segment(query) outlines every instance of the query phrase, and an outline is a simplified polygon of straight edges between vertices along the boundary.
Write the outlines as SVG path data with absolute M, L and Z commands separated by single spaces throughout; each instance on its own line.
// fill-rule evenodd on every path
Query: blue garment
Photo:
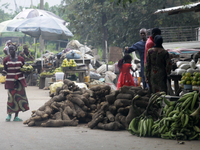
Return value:
M 146 41 L 140 40 L 142 41 L 139 41 L 131 46 L 132 47 L 129 47 L 127 52 L 130 53 L 134 51 L 137 51 L 138 52 L 140 56 L 141 70 L 141 77 L 143 85 L 144 90 L 147 86 L 145 81 L 144 70 L 144 62 L 145 48 Z

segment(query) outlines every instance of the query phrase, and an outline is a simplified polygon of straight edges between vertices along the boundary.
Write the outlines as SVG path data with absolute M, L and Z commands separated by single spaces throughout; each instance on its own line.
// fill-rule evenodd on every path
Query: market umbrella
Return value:
M 7 26 L 7 30 L 12 31 L 20 31 L 31 36 L 31 37 L 38 38 L 39 38 L 41 35 L 42 39 L 49 40 L 62 40 L 67 39 L 71 37 L 73 37 L 73 35 L 70 30 L 59 21 L 53 17 L 49 17 L 41 16 L 40 17 L 36 17 L 28 19 L 19 20 L 12 24 L 10 24 Z
M 7 26 L 10 24 L 16 24 L 14 23 L 20 20 L 23 20 L 21 19 L 17 20 L 8 20 L 0 23 L 0 36 L 3 37 L 23 37 L 24 35 L 24 33 L 19 32 L 15 32 L 9 31 L 7 30 Z
M 25 10 L 16 15 L 13 19 L 25 19 L 37 17 L 39 16 L 52 17 L 58 21 L 65 25 L 66 21 L 65 23 L 65 20 L 64 20 L 55 14 L 51 12 L 39 9 L 25 9 Z

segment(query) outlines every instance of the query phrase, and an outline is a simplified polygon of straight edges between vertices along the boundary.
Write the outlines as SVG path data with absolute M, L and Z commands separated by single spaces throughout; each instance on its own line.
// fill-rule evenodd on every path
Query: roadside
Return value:
M 21 123 L 23 122 L 4 122 L 7 115 L 6 112 L 7 92 L 4 88 L 4 84 L 0 84 L 0 111 L 1 109 L 0 122 L 1 128 L 0 135 L 1 133 L 0 139 L 1 143 L 0 148 L 3 150 L 33 150 L 37 149 L 46 150 L 55 150 L 53 149 L 62 150 L 70 149 L 79 150 L 103 150 L 101 149 L 110 150 L 120 150 L 124 149 L 129 150 L 189 150 L 199 150 L 200 145 L 200 141 L 185 141 L 185 144 L 180 145 L 174 140 L 167 140 L 156 138 L 142 138 L 132 135 L 126 131 L 115 131 L 93 130 L 89 129 L 85 124 L 74 127 L 47 128 L 39 127 L 29 127 Z M 26 89 L 30 107 L 29 111 L 23 113 L 19 113 L 19 117 L 25 120 L 31 117 L 31 110 L 36 110 L 46 102 L 46 101 L 50 99 L 49 94 L 49 90 L 42 90 L 35 86 L 28 86 Z

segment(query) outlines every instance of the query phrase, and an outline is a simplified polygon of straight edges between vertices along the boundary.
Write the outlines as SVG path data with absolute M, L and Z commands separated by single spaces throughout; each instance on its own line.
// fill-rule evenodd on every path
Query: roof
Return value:
M 163 13 L 168 13 L 168 15 L 171 15 L 181 13 L 193 11 L 197 12 L 200 11 L 200 2 L 196 3 L 185 5 L 174 7 L 163 9 L 159 9 L 155 12 L 154 13 L 154 14 Z
M 177 42 L 163 43 L 163 47 L 166 49 L 176 49 L 180 48 L 185 49 L 200 49 L 200 41 L 186 41 L 182 42 Z

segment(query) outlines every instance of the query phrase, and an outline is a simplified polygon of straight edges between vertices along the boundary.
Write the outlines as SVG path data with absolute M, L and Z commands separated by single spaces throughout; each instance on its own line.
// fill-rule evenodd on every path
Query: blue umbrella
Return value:
M 35 17 L 33 18 L 20 20 L 14 23 L 15 24 L 10 24 L 7 26 L 7 30 L 10 31 L 20 31 L 31 36 L 31 37 L 38 38 L 39 38 L 41 35 L 42 39 L 49 40 L 62 40 L 67 39 L 71 37 L 73 37 L 73 35 L 70 30 L 59 21 L 57 21 L 57 19 L 52 17 L 38 16 L 40 17 Z

